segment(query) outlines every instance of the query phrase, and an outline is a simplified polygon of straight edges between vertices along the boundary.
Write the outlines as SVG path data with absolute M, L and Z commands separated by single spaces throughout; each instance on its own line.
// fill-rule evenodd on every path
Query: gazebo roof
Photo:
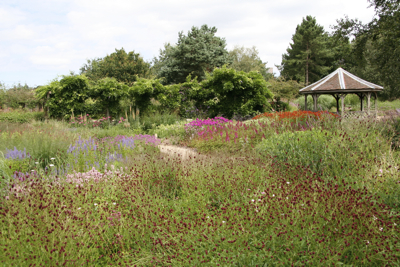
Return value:
M 320 80 L 299 90 L 300 94 L 325 94 L 348 93 L 376 92 L 384 90 L 383 87 L 364 80 L 352 74 L 341 68 L 338 68 L 337 70 L 326 76 Z

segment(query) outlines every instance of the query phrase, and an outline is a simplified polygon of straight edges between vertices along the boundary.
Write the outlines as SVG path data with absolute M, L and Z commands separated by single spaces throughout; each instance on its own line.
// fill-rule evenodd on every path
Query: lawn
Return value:
M 398 118 L 343 120 L 335 114 L 296 111 L 284 113 L 259 115 L 251 120 L 240 122 L 219 118 L 162 124 L 142 132 L 136 128 L 108 125 L 104 129 L 97 126 L 77 126 L 57 121 L 20 123 L 0 122 L 0 175 L 1 179 L 0 230 L 0 265 L 5 266 L 82 266 L 104 266 L 109 265 L 144 266 L 395 266 L 400 264 L 400 178 L 399 136 L 400 124 Z M 158 146 L 167 140 L 199 152 L 185 159 L 176 154 L 161 153 Z

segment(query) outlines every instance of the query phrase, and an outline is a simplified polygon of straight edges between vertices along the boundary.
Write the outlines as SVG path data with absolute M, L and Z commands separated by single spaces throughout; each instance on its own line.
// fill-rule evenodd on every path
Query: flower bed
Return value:
M 291 112 L 290 111 L 271 113 L 264 113 L 256 116 L 251 120 L 256 120 L 262 118 L 269 118 L 281 120 L 293 120 L 298 119 L 303 120 L 307 118 L 321 119 L 327 116 L 340 117 L 337 114 L 325 111 L 319 111 L 315 112 L 311 111 L 305 111 L 300 110 Z

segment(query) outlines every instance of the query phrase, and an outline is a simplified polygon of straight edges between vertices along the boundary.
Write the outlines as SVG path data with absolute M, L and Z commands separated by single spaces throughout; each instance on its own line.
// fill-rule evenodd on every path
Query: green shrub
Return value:
M 184 127 L 187 122 L 188 121 L 179 121 L 175 123 L 167 125 L 162 124 L 156 127 L 156 128 L 149 131 L 149 134 L 156 134 L 160 138 L 166 138 L 174 136 L 174 137 L 178 137 L 178 139 L 183 139 L 186 135 L 185 127 Z
M 44 118 L 44 113 L 42 112 L 28 112 L 18 111 L 15 111 L 11 112 L 1 112 L 0 115 L 0 122 L 22 123 L 26 123 L 30 122 L 34 120 L 43 120 Z

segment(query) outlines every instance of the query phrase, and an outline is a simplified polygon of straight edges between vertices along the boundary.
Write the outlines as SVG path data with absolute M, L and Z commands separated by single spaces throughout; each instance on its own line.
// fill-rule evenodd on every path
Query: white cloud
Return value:
M 9 71 L 7 80 L 26 80 L 19 76 L 22 69 L 25 76 L 30 70 L 35 74 L 28 78 L 40 85 L 51 79 L 50 74 L 68 74 L 70 70 L 78 70 L 88 58 L 103 57 L 122 47 L 129 51 L 140 52 L 143 57 L 148 60 L 159 54 L 159 49 L 167 42 L 176 43 L 180 31 L 186 33 L 193 26 L 200 26 L 204 24 L 218 27 L 217 35 L 226 39 L 229 49 L 235 45 L 256 46 L 263 61 L 267 61 L 270 67 L 281 62 L 281 56 L 286 50 L 297 25 L 301 23 L 302 18 L 308 15 L 316 17 L 318 23 L 324 26 L 326 30 L 346 13 L 351 18 L 358 18 L 365 22 L 371 21 L 374 11 L 367 8 L 368 4 L 367 0 L 351 0 L 321 1 L 317 0 L 243 1 L 216 0 L 172 1 L 159 0 L 155 1 L 107 0 L 2 0 L 0 4 L 0 35 L 2 39 L 0 46 L 0 72 Z M 43 74 L 43 82 L 38 81 L 38 72 Z

